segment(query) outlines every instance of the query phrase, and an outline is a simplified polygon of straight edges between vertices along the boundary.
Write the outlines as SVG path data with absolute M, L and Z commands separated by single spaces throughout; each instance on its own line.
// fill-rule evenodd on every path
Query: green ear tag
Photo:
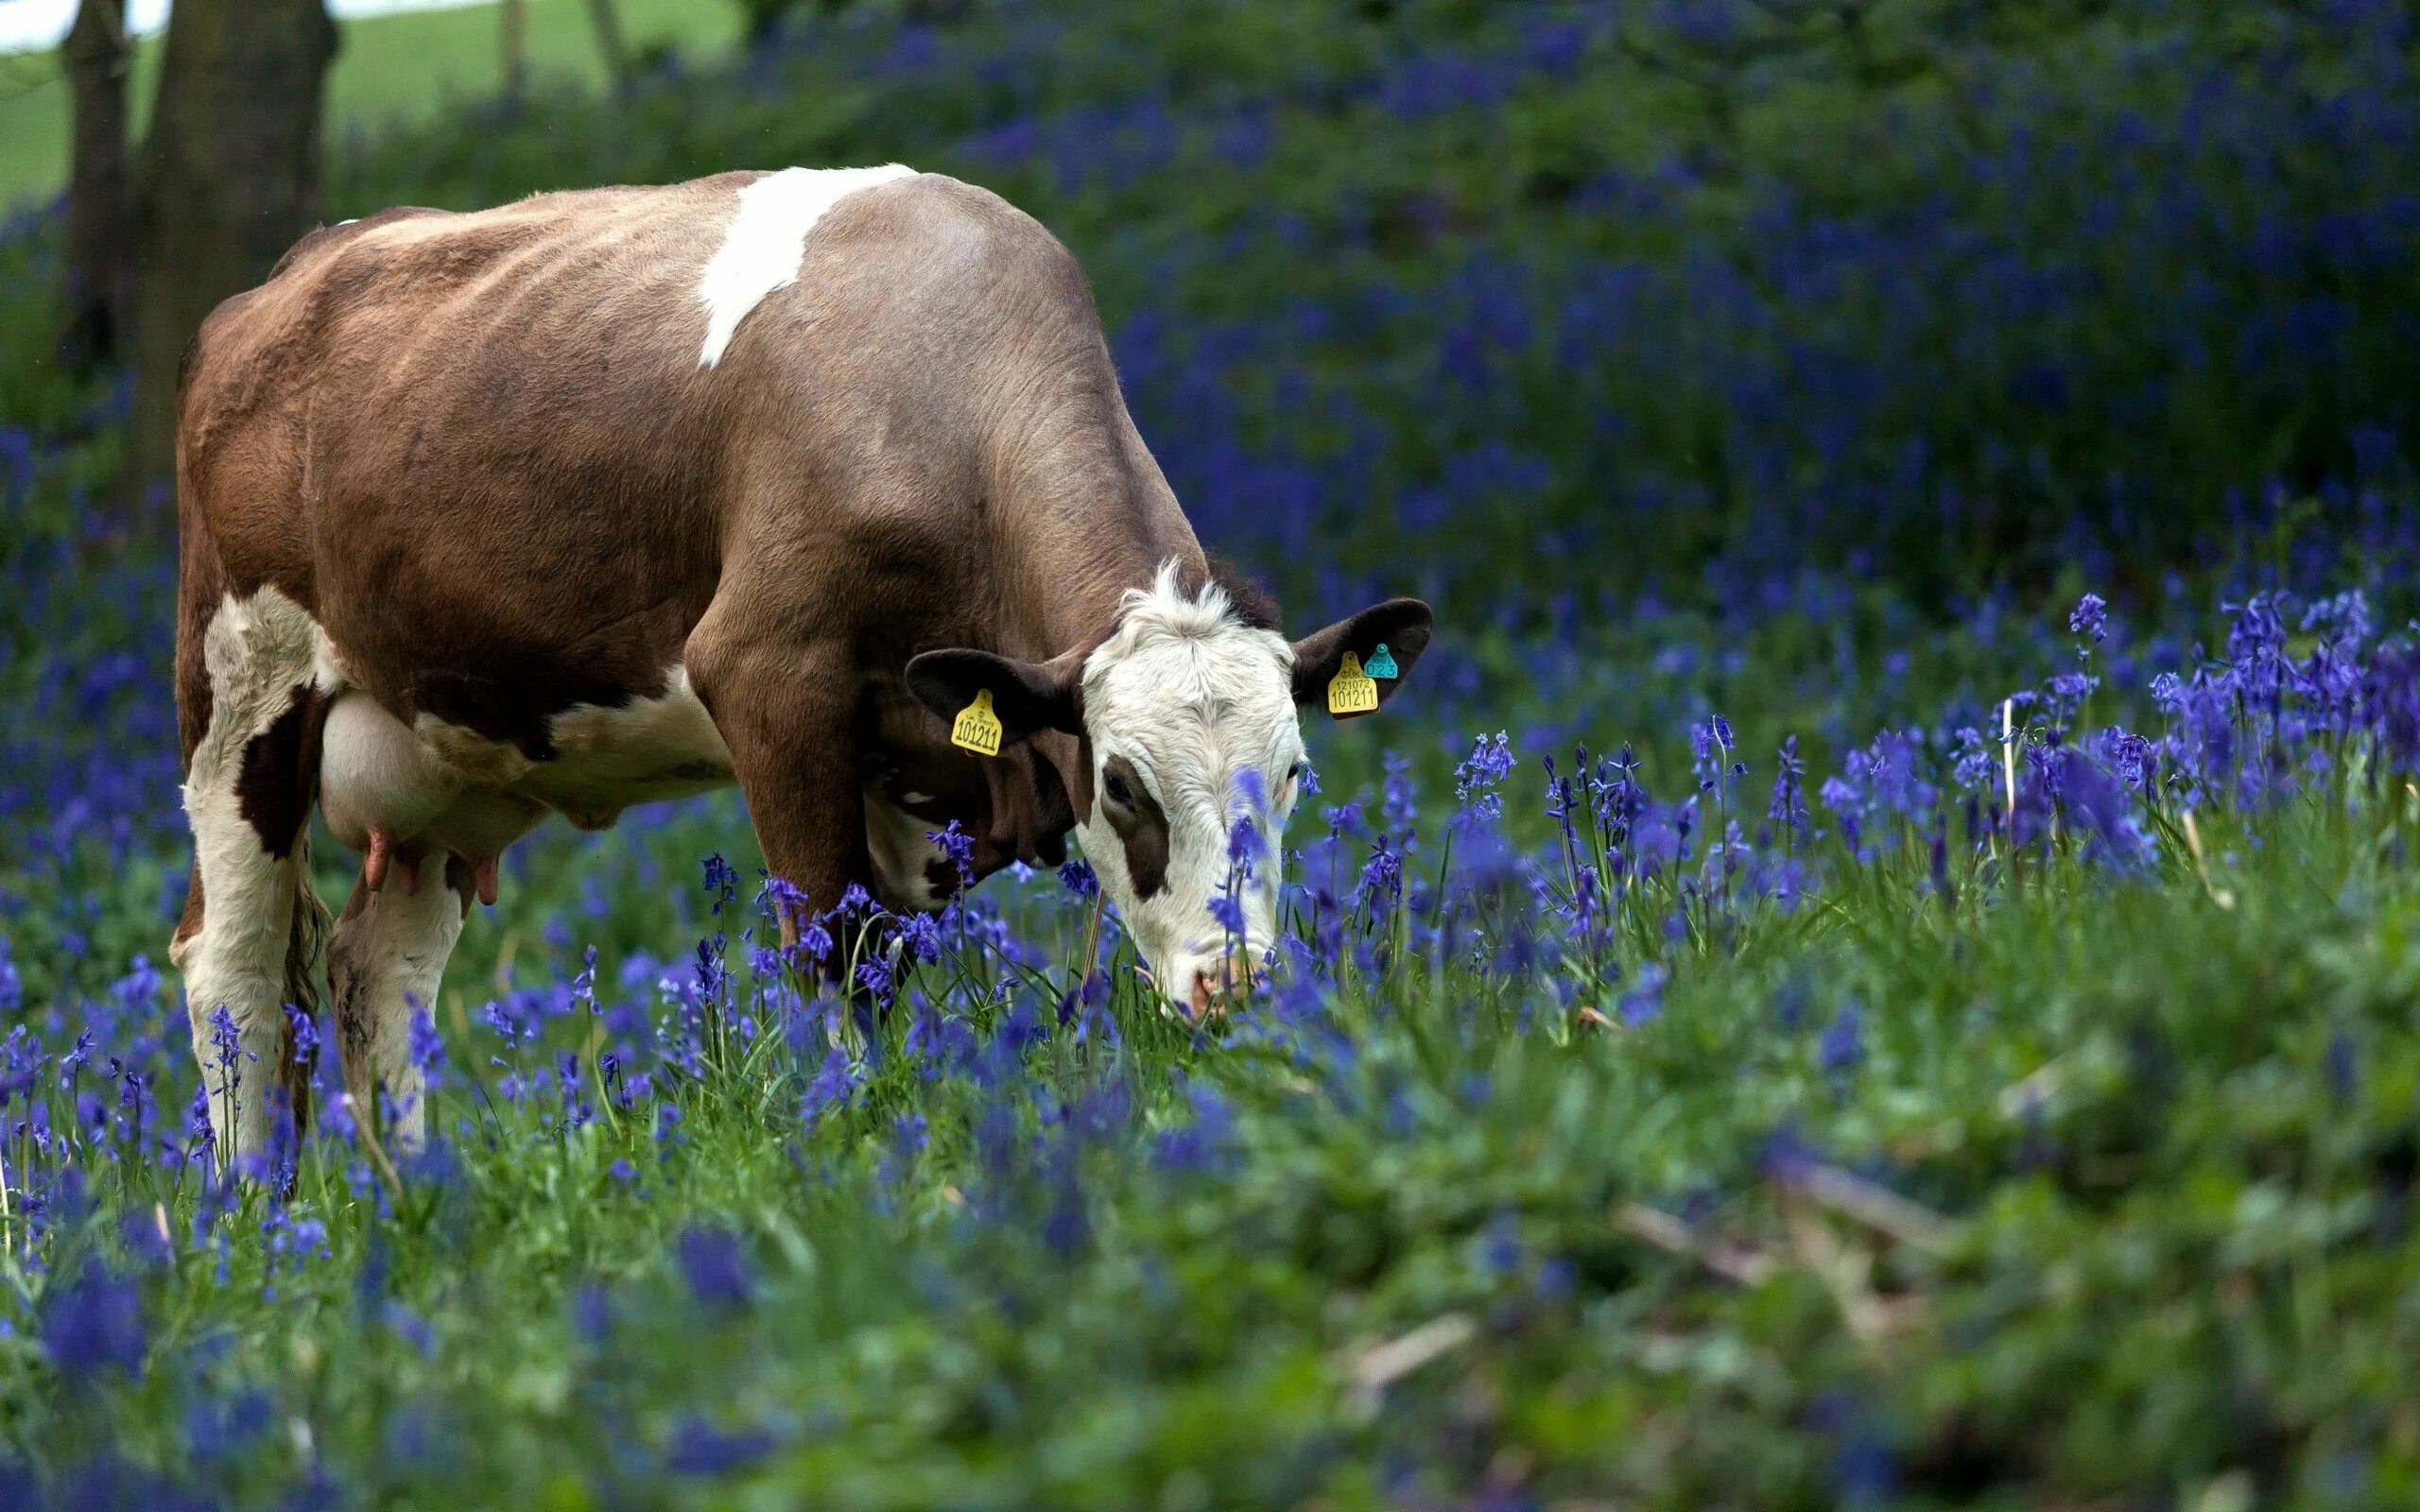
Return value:
M 1357 655 L 1348 651 L 1343 654 L 1339 671 L 1327 686 L 1327 708 L 1332 716 L 1343 718 L 1375 712 L 1380 704 L 1376 681 L 1365 674 Z
M 1366 672 L 1373 679 L 1391 680 L 1396 679 L 1399 676 L 1398 666 L 1386 643 L 1379 643 L 1366 665 Z
M 993 695 L 989 689 L 977 691 L 973 701 L 955 717 L 950 737 L 954 746 L 986 757 L 997 757 L 1001 747 L 1003 728 L 993 711 Z

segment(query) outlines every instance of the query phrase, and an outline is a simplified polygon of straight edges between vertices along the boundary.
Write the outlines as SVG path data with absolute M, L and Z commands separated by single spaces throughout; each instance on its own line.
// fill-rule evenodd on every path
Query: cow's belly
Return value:
M 734 782 L 730 754 L 682 669 L 675 669 L 663 695 L 611 708 L 581 705 L 554 715 L 548 729 L 556 755 L 535 762 L 519 749 L 424 714 L 410 727 L 365 694 L 348 690 L 331 708 L 321 747 L 321 809 L 332 833 L 345 845 L 363 850 L 375 830 L 395 844 L 440 848 L 472 858 L 494 855 L 553 810 L 585 829 L 604 828 L 631 805 L 695 795 Z

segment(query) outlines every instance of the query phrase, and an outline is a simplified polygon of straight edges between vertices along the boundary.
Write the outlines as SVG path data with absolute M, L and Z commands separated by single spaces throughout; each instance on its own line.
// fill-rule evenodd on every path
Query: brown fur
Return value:
M 181 415 L 180 729 L 188 756 L 210 716 L 199 639 L 221 595 L 277 585 L 325 628 L 351 680 L 406 720 L 426 713 L 547 759 L 549 719 L 568 706 L 659 695 L 667 667 L 683 662 L 728 746 L 770 867 L 824 905 L 870 872 L 861 805 L 864 775 L 914 769 L 932 818 L 977 833 L 980 869 L 1048 855 L 1091 796 L 1075 751 L 1021 755 L 991 771 L 950 751 L 943 724 L 905 693 L 901 669 L 920 650 L 970 645 L 1037 662 L 1098 641 L 1120 594 L 1171 556 L 1198 576 L 1204 557 L 1125 411 L 1081 271 L 1048 232 L 993 195 L 935 175 L 885 184 L 841 200 L 809 237 L 798 280 L 752 311 L 718 367 L 700 370 L 699 279 L 751 174 L 672 186 L 548 195 L 470 215 L 398 211 L 305 237 L 265 286 L 221 305 L 198 336 Z M 264 778 L 259 801 L 278 818 L 311 778 L 297 748 L 291 784 Z
M 1105 765 L 1103 780 L 1122 784 L 1129 800 L 1127 808 L 1107 807 L 1108 817 L 1125 850 L 1128 872 L 1139 898 L 1151 898 L 1166 888 L 1171 839 L 1168 821 L 1161 803 L 1154 798 L 1132 763 L 1122 756 L 1112 756 Z

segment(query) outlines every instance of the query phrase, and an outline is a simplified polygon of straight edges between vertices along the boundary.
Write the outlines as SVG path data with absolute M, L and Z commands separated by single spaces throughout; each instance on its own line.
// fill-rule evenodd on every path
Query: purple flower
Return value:
M 1837 1074 L 1852 1070 L 1862 1061 L 1864 1055 L 1860 1010 L 1855 1002 L 1843 1005 L 1833 1022 L 1821 1037 L 1818 1048 L 1819 1062 L 1824 1072 Z
M 439 1085 L 445 1059 L 443 1040 L 428 1009 L 414 1004 L 408 1023 L 407 1034 L 407 1052 L 413 1064 L 422 1071 L 428 1090 L 433 1090 Z
M 975 880 L 973 857 L 975 838 L 963 830 L 957 819 L 950 819 L 941 832 L 926 832 L 925 838 L 940 850 L 952 866 L 958 877 L 961 888 L 971 887 Z
M 1466 813 L 1493 819 L 1502 814 L 1502 798 L 1496 790 L 1507 780 L 1517 763 L 1510 748 L 1508 734 L 1501 731 L 1493 736 L 1480 735 L 1469 754 L 1455 770 L 1455 796 Z
M 1208 910 L 1226 935 L 1242 937 L 1247 933 L 1244 909 L 1240 900 L 1231 893 L 1224 891 L 1211 895 L 1207 902 Z
M 2070 631 L 2097 643 L 2102 641 L 2106 634 L 2107 608 L 2105 601 L 2096 593 L 2086 593 L 2081 598 L 2070 614 L 2068 623 Z
M 1256 864 L 1267 855 L 1268 847 L 1257 819 L 1251 810 L 1239 810 L 1229 826 L 1227 850 L 1232 878 L 1236 881 L 1248 880 L 1254 875 Z
M 718 1476 L 751 1466 L 772 1452 L 778 1441 L 770 1432 L 759 1429 L 725 1434 L 693 1412 L 679 1419 L 665 1452 L 665 1466 L 674 1473 L 703 1477 Z
M 1781 826 L 1792 837 L 1803 837 L 1808 816 L 1803 796 L 1804 763 L 1799 754 L 1798 736 L 1788 736 L 1776 754 L 1776 772 L 1767 816 L 1771 822 Z
M 684 1229 L 676 1240 L 676 1256 L 681 1272 L 695 1299 L 710 1308 L 735 1310 L 745 1307 L 751 1301 L 754 1283 L 738 1236 L 726 1228 L 698 1224 Z
M 811 1125 L 829 1108 L 847 1101 L 860 1079 L 860 1074 L 844 1049 L 835 1044 L 828 1052 L 815 1078 L 811 1081 L 802 1100 L 801 1118 Z
M 829 957 L 834 948 L 833 937 L 821 920 L 808 921 L 799 934 L 797 947 L 812 962 L 821 963 Z
M 1372 853 L 1364 865 L 1359 877 L 1357 902 L 1372 906 L 1374 912 L 1392 909 L 1401 891 L 1402 857 L 1389 849 L 1384 838 L 1374 840 Z
M 1669 977 L 1669 970 L 1659 963 L 1650 962 L 1637 967 L 1631 985 L 1618 1001 L 1618 1012 L 1622 1022 L 1633 1028 L 1653 1022 L 1662 1013 L 1663 995 Z
M 707 855 L 703 864 L 704 888 L 713 898 L 712 912 L 718 916 L 725 905 L 735 899 L 738 879 L 736 873 L 718 852 Z
M 939 921 L 934 916 L 919 913 L 908 916 L 901 922 L 900 933 L 909 957 L 917 961 L 930 963 L 940 960 L 942 949 L 942 940 Z
M 861 961 L 856 969 L 856 980 L 870 993 L 879 999 L 888 999 L 893 988 L 892 974 L 887 962 L 877 956 Z
M 114 1276 L 99 1256 L 86 1255 L 78 1273 L 44 1299 L 43 1339 L 55 1366 L 71 1382 L 82 1383 L 109 1370 L 132 1376 L 141 1374 L 147 1347 L 141 1297 L 132 1280 Z
M 1063 886 L 1078 899 L 1091 900 L 1098 890 L 1098 877 L 1091 866 L 1080 859 L 1071 859 L 1059 867 L 1058 875 Z

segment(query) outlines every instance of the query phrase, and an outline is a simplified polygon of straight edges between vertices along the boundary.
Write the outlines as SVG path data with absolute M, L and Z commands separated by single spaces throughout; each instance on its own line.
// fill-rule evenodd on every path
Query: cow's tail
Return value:
M 318 1054 L 334 1053 L 318 1045 L 318 1030 L 326 1004 L 317 979 L 333 917 L 313 885 L 308 829 L 295 846 L 296 890 L 285 964 L 284 1000 L 307 1025 L 289 1016 L 281 1041 L 280 1076 L 293 1109 L 298 1133 L 307 1128 L 311 1111 L 310 1097 Z

